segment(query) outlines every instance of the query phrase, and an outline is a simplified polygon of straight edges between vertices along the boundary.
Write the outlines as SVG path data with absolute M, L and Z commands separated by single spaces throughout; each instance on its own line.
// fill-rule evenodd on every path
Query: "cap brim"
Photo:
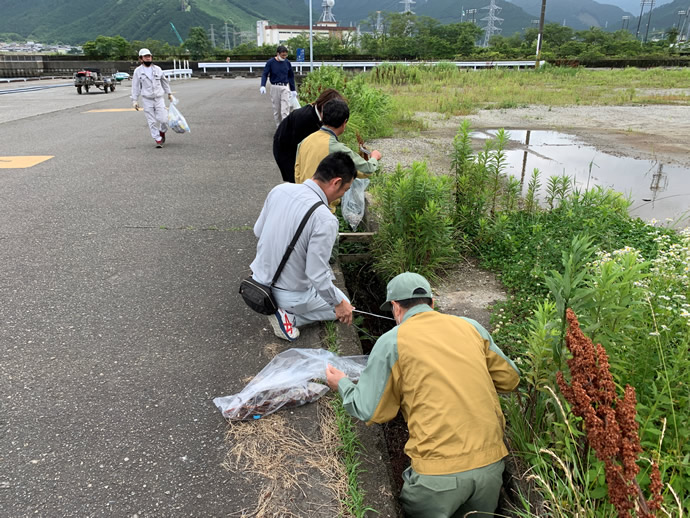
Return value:
M 380 306 L 380 310 L 385 311 L 392 311 L 392 305 L 390 301 L 386 301 Z

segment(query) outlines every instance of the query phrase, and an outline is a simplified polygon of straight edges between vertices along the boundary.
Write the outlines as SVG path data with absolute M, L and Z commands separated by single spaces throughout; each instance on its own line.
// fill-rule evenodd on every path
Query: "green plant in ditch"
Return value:
M 549 177 L 546 188 L 546 202 L 549 208 L 552 209 L 558 206 L 558 202 L 563 201 L 567 196 L 569 194 L 572 182 L 572 177 L 565 175 L 561 175 L 559 176 L 555 175 Z
M 553 359 L 557 368 L 561 369 L 561 362 L 567 324 L 565 316 L 568 308 L 576 307 L 580 300 L 590 295 L 590 290 L 584 286 L 583 281 L 587 273 L 586 266 L 594 253 L 593 240 L 585 235 L 578 235 L 573 238 L 569 250 L 562 252 L 562 272 L 552 269 L 546 277 L 545 281 L 556 304 L 557 315 L 560 320 L 560 327 L 559 340 L 553 345 Z
M 343 406 L 341 397 L 337 395 L 329 402 L 335 414 L 335 418 L 341 443 L 339 450 L 347 473 L 347 499 L 344 504 L 350 514 L 357 518 L 364 517 L 368 511 L 376 511 L 373 509 L 365 506 L 364 501 L 365 494 L 359 485 L 359 476 L 362 471 L 359 458 L 362 450 L 362 446 L 357 435 L 352 418 L 348 415 Z M 338 353 L 337 336 L 336 326 L 334 322 L 326 322 L 326 336 L 325 340 L 329 351 Z
M 372 190 L 374 201 L 371 208 L 376 214 L 380 224 L 378 233 L 374 236 L 372 251 L 375 260 L 374 269 L 381 278 L 387 279 L 406 271 L 414 271 L 434 280 L 441 269 L 457 260 L 458 256 L 456 237 L 452 216 L 454 210 L 452 197 L 451 180 L 448 176 L 436 176 L 429 172 L 425 163 L 414 162 L 410 168 L 404 168 L 399 165 L 393 174 L 375 176 Z
M 534 213 L 538 208 L 538 192 L 541 186 L 540 178 L 540 171 L 536 168 L 534 168 L 532 174 L 528 183 L 527 191 L 524 202 L 525 204 L 525 211 L 528 213 Z
M 455 209 L 454 220 L 457 228 L 470 236 L 475 236 L 478 231 L 480 219 L 485 216 L 488 197 L 487 185 L 488 179 L 488 170 L 480 160 L 487 158 L 486 154 L 478 159 L 474 156 L 472 147 L 470 122 L 464 119 L 454 139 L 451 157 L 451 175 L 454 181 Z

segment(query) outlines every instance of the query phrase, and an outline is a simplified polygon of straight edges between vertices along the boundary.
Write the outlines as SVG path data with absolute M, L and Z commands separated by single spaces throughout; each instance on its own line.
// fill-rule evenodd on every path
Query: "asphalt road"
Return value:
M 258 94 L 258 79 L 177 80 L 171 84 L 192 132 L 184 135 L 170 132 L 165 149 L 155 149 L 141 111 L 93 111 L 131 108 L 128 81 L 112 92 L 78 95 L 72 86 L 0 95 L 0 157 L 34 155 L 54 157 L 28 168 L 0 168 L 0 514 L 7 517 L 42 516 L 224 516 L 255 503 L 258 488 L 222 469 L 225 424 L 211 399 L 236 392 L 266 363 L 258 351 L 274 339 L 263 318 L 246 310 L 236 293 L 240 278 L 248 274 L 256 243 L 251 229 L 267 192 L 281 180 L 270 150 L 274 126 L 269 98 Z M 22 87 L 16 82 L 1 89 Z

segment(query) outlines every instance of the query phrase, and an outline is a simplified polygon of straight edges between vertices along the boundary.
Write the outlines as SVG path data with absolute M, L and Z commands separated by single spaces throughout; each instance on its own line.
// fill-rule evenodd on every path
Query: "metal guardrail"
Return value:
M 355 68 L 362 69 L 366 72 L 368 68 L 374 68 L 382 64 L 417 65 L 434 65 L 440 63 L 439 61 L 421 62 L 411 61 L 322 61 L 320 62 L 314 62 L 314 67 L 331 66 L 342 68 Z M 481 68 L 492 68 L 505 67 L 521 69 L 522 68 L 534 68 L 536 61 L 532 60 L 526 60 L 524 61 L 497 61 L 475 62 L 471 61 L 463 62 L 443 62 L 446 63 L 453 63 L 459 68 L 471 68 L 475 70 Z M 244 69 L 248 69 L 251 74 L 254 68 L 263 70 L 265 62 L 248 62 L 199 62 L 197 67 L 207 73 L 207 69 L 224 69 L 228 74 L 231 70 Z M 310 69 L 310 64 L 305 62 L 290 62 L 300 74 L 304 68 Z M 540 65 L 544 65 L 545 61 L 540 61 Z
M 192 77 L 192 68 L 181 68 L 183 69 L 176 68 L 173 69 L 163 70 L 163 73 L 167 78 L 172 80 L 177 79 L 184 79 Z
M 21 82 L 34 81 L 60 79 L 65 79 L 67 76 L 40 76 L 38 77 L 28 77 L 6 78 L 0 78 L 0 82 L 5 82 L 9 83 L 12 82 L 16 82 L 23 81 Z

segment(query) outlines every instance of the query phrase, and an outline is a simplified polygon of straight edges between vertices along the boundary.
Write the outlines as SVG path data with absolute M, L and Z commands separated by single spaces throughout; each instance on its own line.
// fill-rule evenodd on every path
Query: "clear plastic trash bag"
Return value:
M 290 105 L 291 110 L 296 110 L 300 108 L 301 106 L 297 97 L 298 96 L 291 96 Z
M 323 349 L 310 349 L 292 348 L 276 355 L 239 393 L 229 396 L 214 398 L 214 403 L 227 420 L 247 420 L 258 419 L 283 408 L 291 408 L 316 401 L 329 391 L 329 386 L 313 381 L 326 379 L 326 365 L 330 364 L 342 371 L 351 379 L 357 380 L 366 365 L 368 356 L 359 356 L 341 357 Z
M 342 216 L 348 223 L 354 232 L 363 218 L 365 210 L 365 191 L 371 181 L 369 179 L 355 178 L 350 188 L 345 193 L 342 199 Z
M 173 96 L 173 97 L 168 109 L 168 124 L 170 128 L 177 133 L 183 133 L 191 131 L 187 122 L 184 117 L 176 107 L 175 105 L 179 102 L 177 98 Z

